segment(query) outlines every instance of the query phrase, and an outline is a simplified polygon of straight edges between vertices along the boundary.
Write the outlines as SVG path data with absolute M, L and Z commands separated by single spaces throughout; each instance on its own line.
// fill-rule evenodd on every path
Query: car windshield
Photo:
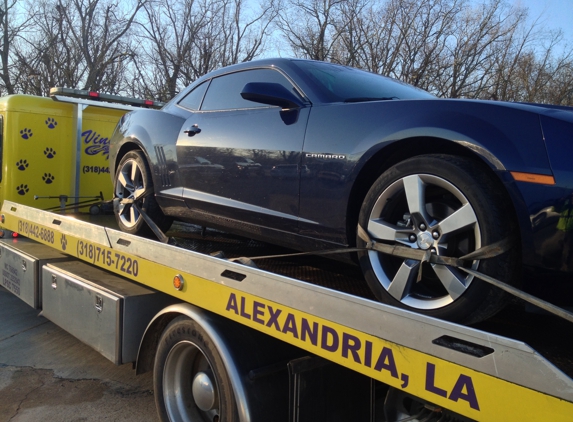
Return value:
M 331 64 L 325 62 L 296 60 L 292 62 L 316 88 L 323 102 L 355 102 L 402 99 L 418 99 L 435 98 L 432 94 L 402 82 L 376 74 L 349 67 Z

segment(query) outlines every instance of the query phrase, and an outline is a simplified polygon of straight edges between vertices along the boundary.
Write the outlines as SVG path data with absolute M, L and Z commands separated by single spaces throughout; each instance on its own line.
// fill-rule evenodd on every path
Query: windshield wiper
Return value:
M 345 103 L 361 102 L 376 101 L 385 101 L 389 100 L 400 99 L 397 97 L 356 97 L 352 98 L 349 98 L 344 100 Z

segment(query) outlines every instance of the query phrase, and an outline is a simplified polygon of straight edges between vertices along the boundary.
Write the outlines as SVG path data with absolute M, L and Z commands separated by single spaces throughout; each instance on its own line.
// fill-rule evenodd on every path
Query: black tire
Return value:
M 444 256 L 458 257 L 510 236 L 513 224 L 496 189 L 497 185 L 481 164 L 470 159 L 446 155 L 425 155 L 408 159 L 395 165 L 383 173 L 373 185 L 366 196 L 360 212 L 359 223 L 373 239 L 383 243 L 405 245 L 413 248 L 430 249 Z M 367 282 L 376 297 L 382 302 L 442 319 L 468 324 L 488 318 L 501 309 L 507 300 L 507 293 L 460 270 L 448 266 L 423 263 L 422 280 L 417 282 L 419 261 L 406 260 L 372 251 L 359 252 L 359 261 Z M 468 267 L 513 284 L 519 267 L 517 249 L 513 246 L 510 251 L 494 258 L 468 263 Z M 358 247 L 365 247 L 365 242 L 357 238 Z
M 384 416 L 384 420 L 389 421 L 414 420 L 424 420 L 434 422 L 438 420 L 441 415 L 441 409 L 438 407 L 431 404 L 432 407 L 426 407 L 424 402 L 415 397 L 410 395 L 399 389 L 390 386 L 385 398 L 383 410 Z M 436 418 L 431 417 L 432 412 L 432 408 L 440 409 L 440 415 L 439 413 Z
M 168 422 L 184 421 L 201 422 L 235 422 L 239 420 L 236 403 L 230 380 L 220 355 L 213 346 L 213 342 L 199 324 L 184 315 L 174 319 L 165 329 L 160 340 L 154 364 L 154 386 L 156 407 L 161 421 Z
M 465 421 L 469 420 L 461 415 L 443 408 L 432 403 L 427 402 L 398 388 L 389 387 L 381 410 L 384 416 L 384 421 L 406 421 L 410 420 L 431 422 L 448 421 Z
M 165 216 L 156 201 L 153 190 L 153 183 L 150 170 L 144 155 L 140 150 L 131 150 L 121 160 L 115 173 L 114 182 L 114 194 L 115 198 L 119 199 L 119 205 L 114 207 L 114 211 L 119 228 L 123 231 L 127 233 L 149 237 L 153 236 L 153 232 L 137 210 L 129 203 L 123 203 L 122 200 L 127 200 L 136 199 L 138 205 L 158 226 L 163 232 L 167 231 L 171 225 L 173 220 Z M 152 192 L 139 200 L 136 198 L 147 190 Z

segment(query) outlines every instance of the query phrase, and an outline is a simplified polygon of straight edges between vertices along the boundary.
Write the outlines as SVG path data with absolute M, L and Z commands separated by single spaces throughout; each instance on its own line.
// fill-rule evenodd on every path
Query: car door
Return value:
M 248 82 L 266 82 L 279 83 L 296 93 L 290 81 L 276 69 L 265 68 L 235 72 L 214 78 L 202 85 L 208 84 L 200 109 L 192 112 L 181 130 L 177 143 L 177 158 L 179 171 L 183 182 L 183 196 L 189 208 L 216 218 L 249 223 L 284 230 L 295 231 L 297 227 L 301 154 L 310 107 L 286 112 L 277 107 L 245 100 L 239 95 Z

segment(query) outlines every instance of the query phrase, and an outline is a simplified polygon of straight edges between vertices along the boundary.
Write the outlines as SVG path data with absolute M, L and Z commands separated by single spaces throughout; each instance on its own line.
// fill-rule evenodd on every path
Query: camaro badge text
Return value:
M 346 157 L 345 155 L 329 154 L 308 153 L 307 153 L 305 154 L 306 158 L 312 158 L 331 159 L 345 159 Z

